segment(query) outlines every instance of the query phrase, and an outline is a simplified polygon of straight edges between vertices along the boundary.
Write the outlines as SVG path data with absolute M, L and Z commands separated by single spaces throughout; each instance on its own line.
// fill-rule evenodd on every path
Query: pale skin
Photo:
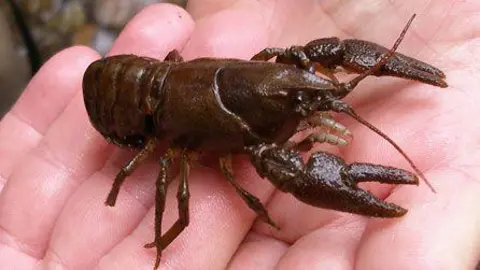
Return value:
M 410 210 L 403 218 L 385 220 L 369 218 L 310 207 L 275 189 L 267 180 L 259 178 L 247 160 L 241 157 L 233 158 L 237 181 L 263 201 L 272 218 L 282 228 L 278 232 L 257 219 L 217 170 L 194 166 L 189 177 L 191 225 L 162 254 L 161 269 L 473 269 L 480 258 L 480 160 L 478 106 L 480 102 L 479 80 L 480 29 L 480 2 L 436 1 L 322 1 L 304 0 L 250 1 L 190 0 L 188 6 L 191 15 L 174 6 L 160 4 L 149 7 L 132 20 L 114 44 L 110 54 L 132 53 L 163 59 L 170 50 L 177 48 L 187 60 L 201 56 L 236 57 L 247 59 L 265 47 L 299 44 L 321 37 L 360 38 L 390 47 L 412 13 L 418 14 L 399 51 L 435 65 L 445 71 L 450 88 L 443 89 L 399 79 L 368 78 L 346 100 L 362 116 L 391 136 L 411 157 L 437 190 L 433 194 L 424 184 L 394 188 L 373 184 L 364 186 L 380 197 Z M 61 52 L 48 62 L 31 81 L 22 97 L 0 123 L 0 264 L 3 269 L 152 269 L 155 249 L 144 249 L 143 245 L 153 240 L 154 183 L 158 165 L 153 158 L 125 181 L 114 208 L 106 207 L 104 203 L 115 174 L 133 154 L 110 145 L 91 127 L 84 108 L 81 90 L 81 78 L 87 66 L 100 56 L 86 47 L 74 47 Z M 322 147 L 351 161 L 368 161 L 410 169 L 405 160 L 376 135 L 348 118 L 340 117 L 340 121 L 352 131 L 354 139 L 347 148 Z M 177 219 L 176 180 L 168 190 L 164 229 Z

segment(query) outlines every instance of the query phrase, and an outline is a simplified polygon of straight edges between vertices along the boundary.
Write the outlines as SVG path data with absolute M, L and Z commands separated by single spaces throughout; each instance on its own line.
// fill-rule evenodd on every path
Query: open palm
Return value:
M 294 2 L 289 0 L 248 1 L 190 0 L 188 8 L 195 21 L 185 11 L 170 5 L 153 5 L 142 12 L 126 27 L 109 54 L 133 53 L 162 59 L 171 49 L 178 48 L 186 59 L 208 56 L 249 58 L 265 47 L 303 44 L 313 39 L 327 36 L 350 37 L 372 41 L 390 47 L 413 12 L 418 14 L 399 51 L 437 66 L 445 72 L 450 88 L 443 89 L 394 78 L 369 78 L 360 84 L 346 100 L 358 113 L 388 134 L 409 154 L 433 185 L 438 193 L 432 193 L 423 182 L 419 187 L 403 186 L 394 189 L 376 184 L 361 186 L 380 197 L 410 210 L 406 216 L 396 219 L 375 219 L 310 207 L 281 192 L 277 192 L 267 180 L 260 179 L 244 157 L 235 158 L 234 168 L 239 182 L 263 201 L 281 230 L 276 231 L 257 219 L 218 171 L 202 167 L 193 168 L 190 177 L 190 226 L 162 254 L 162 267 L 172 269 L 380 269 L 472 269 L 478 260 L 480 248 L 480 170 L 476 162 L 480 157 L 478 137 L 480 131 L 475 108 L 480 100 L 478 70 L 480 20 L 476 15 L 480 10 L 480 4 L 454 1 L 324 1 L 306 0 Z M 100 56 L 85 47 L 74 47 L 60 53 L 47 63 L 35 77 L 13 109 L 0 121 L 0 265 L 2 269 L 41 269 L 54 267 L 73 269 L 152 269 L 155 250 L 142 247 L 153 240 L 154 184 L 158 165 L 153 158 L 125 181 L 114 209 L 105 207 L 104 202 L 115 175 L 132 154 L 108 144 L 92 127 L 85 111 L 81 89 L 81 79 L 86 67 Z M 319 146 L 350 161 L 365 161 L 411 169 L 398 153 L 382 139 L 351 119 L 339 115 L 338 119 L 354 133 L 354 140 L 346 148 Z M 164 228 L 169 227 L 177 217 L 174 182 L 168 192 Z

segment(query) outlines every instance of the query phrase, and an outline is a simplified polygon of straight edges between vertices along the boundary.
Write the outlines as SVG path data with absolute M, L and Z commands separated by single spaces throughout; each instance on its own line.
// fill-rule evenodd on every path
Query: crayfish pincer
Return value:
M 260 176 L 266 177 L 281 191 L 290 193 L 300 200 L 310 205 L 329 209 L 369 216 L 382 217 L 396 217 L 404 215 L 407 211 L 399 206 L 380 200 L 357 186 L 360 181 L 372 181 L 391 184 L 418 184 L 418 178 L 412 173 L 401 169 L 380 165 L 365 163 L 359 163 L 345 164 L 344 160 L 337 156 L 324 152 L 317 152 L 311 155 L 306 164 L 298 152 L 283 148 L 273 144 L 268 144 L 246 147 L 252 156 L 252 162 Z
M 291 193 L 303 202 L 320 207 L 370 216 L 391 217 L 404 215 L 406 210 L 375 198 L 371 194 L 356 187 L 357 182 L 370 180 L 394 184 L 417 184 L 421 173 L 403 151 L 387 136 L 357 115 L 351 107 L 342 100 L 367 76 L 392 75 L 446 88 L 445 76 L 440 70 L 428 64 L 395 52 L 413 19 L 414 15 L 403 30 L 393 47 L 389 50 L 376 44 L 357 40 L 320 39 L 303 46 L 295 46 L 288 49 L 269 48 L 262 51 L 251 60 L 207 58 L 184 61 L 177 51 L 170 52 L 163 61 L 131 55 L 110 56 L 93 62 L 86 70 L 83 81 L 84 100 L 91 123 L 111 143 L 140 150 L 117 175 L 106 200 L 107 206 L 114 206 L 122 183 L 155 149 L 158 142 L 166 143 L 168 148 L 160 159 L 160 171 L 156 184 L 155 238 L 144 247 L 157 249 L 155 268 L 159 265 L 161 253 L 189 224 L 189 192 L 187 176 L 191 160 L 200 150 L 218 154 L 221 171 L 248 206 L 270 225 L 277 227 L 260 201 L 236 182 L 230 162 L 230 154 L 248 154 L 259 173 L 283 191 Z M 343 146 L 349 142 L 342 137 L 350 135 L 348 129 L 333 119 L 331 112 L 344 113 L 354 118 L 387 140 L 410 162 L 417 175 L 395 168 L 365 163 L 345 164 L 342 159 L 328 153 L 316 152 L 305 165 L 299 157 L 300 152 L 310 150 L 317 142 Z M 179 213 L 178 219 L 162 236 L 161 225 L 171 164 L 177 159 L 180 163 L 180 179 L 177 197 Z M 335 76 L 339 68 L 360 73 L 350 81 L 340 84 Z M 296 142 L 289 140 L 298 132 L 310 132 L 303 140 Z M 276 62 L 266 61 L 276 56 Z

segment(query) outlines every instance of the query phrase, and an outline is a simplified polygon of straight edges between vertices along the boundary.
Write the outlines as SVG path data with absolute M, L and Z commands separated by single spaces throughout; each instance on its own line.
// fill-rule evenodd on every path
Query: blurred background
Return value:
M 163 2 L 176 4 L 185 7 L 187 0 L 165 0 L 161 1 L 155 0 L 0 0 L 0 118 L 8 111 L 38 68 L 52 56 L 59 51 L 67 47 L 78 44 L 90 46 L 102 54 L 106 53 L 115 39 L 126 23 L 137 13 L 147 5 Z

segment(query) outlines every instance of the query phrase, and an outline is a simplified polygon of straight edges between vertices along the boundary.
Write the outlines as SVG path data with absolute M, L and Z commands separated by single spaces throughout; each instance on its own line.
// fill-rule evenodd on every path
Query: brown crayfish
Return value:
M 342 41 L 336 38 L 323 38 L 312 41 L 303 46 L 293 46 L 287 49 L 273 48 L 264 49 L 250 60 L 206 58 L 184 61 L 177 51 L 170 52 L 163 61 L 131 55 L 119 55 L 104 58 L 94 62 L 86 70 L 83 81 L 84 100 L 91 123 L 106 138 L 117 145 L 138 149 L 138 153 L 117 175 L 106 201 L 107 205 L 114 206 L 122 183 L 154 150 L 158 141 L 167 142 L 169 147 L 160 160 L 161 171 L 156 184 L 155 239 L 147 247 L 157 247 L 156 269 L 159 264 L 161 252 L 189 225 L 189 192 L 187 176 L 191 154 L 201 150 L 218 154 L 221 171 L 251 209 L 273 227 L 277 227 L 260 201 L 235 181 L 230 162 L 230 154 L 248 154 L 259 175 L 266 178 L 282 191 L 290 193 L 303 202 L 315 206 L 374 217 L 400 217 L 408 210 L 379 199 L 357 187 L 357 183 L 367 180 L 393 184 L 418 184 L 417 175 L 423 176 L 402 150 L 387 136 L 357 115 L 353 109 L 342 100 L 367 76 L 393 76 L 405 78 L 440 87 L 447 87 L 444 73 L 431 65 L 395 52 L 413 19 L 414 14 L 391 50 L 374 43 L 353 39 Z M 340 135 L 332 134 L 331 130 L 348 136 L 349 130 L 333 119 L 329 112 L 345 113 L 356 119 L 389 141 L 411 164 L 416 174 L 401 169 L 368 163 L 346 164 L 340 157 L 324 152 L 315 152 L 305 164 L 299 152 L 310 150 L 315 143 L 346 144 Z M 165 234 L 160 234 L 170 167 L 175 157 L 180 159 L 180 178 L 178 196 L 179 218 Z M 340 83 L 334 75 L 340 69 L 361 74 L 346 83 Z M 306 138 L 298 142 L 290 141 L 292 136 L 303 130 L 312 130 Z M 328 131 L 312 131 L 317 127 L 328 127 Z M 276 62 L 267 62 L 275 56 Z M 321 72 L 326 78 L 319 76 Z

